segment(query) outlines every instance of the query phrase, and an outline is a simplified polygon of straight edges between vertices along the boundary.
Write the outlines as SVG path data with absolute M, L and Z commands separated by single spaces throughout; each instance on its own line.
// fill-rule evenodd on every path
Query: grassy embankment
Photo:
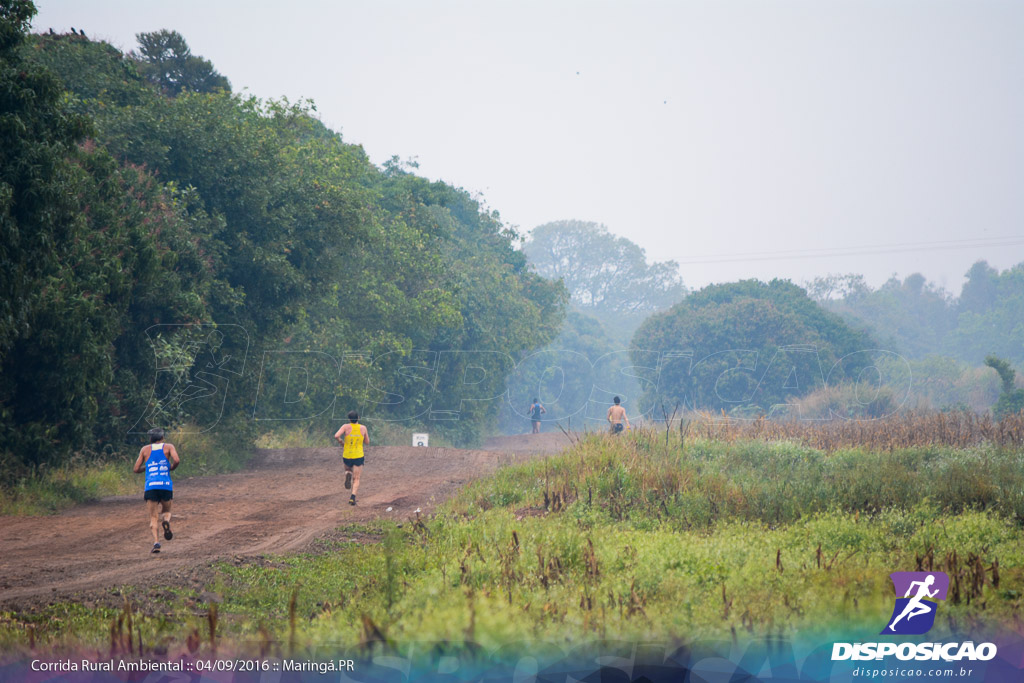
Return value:
M 215 567 L 202 584 L 126 593 L 144 652 L 210 651 L 210 592 L 222 596 L 214 621 L 219 652 L 316 656 L 383 639 L 401 649 L 416 641 L 442 642 L 454 651 L 466 651 L 468 641 L 489 648 L 525 641 L 570 643 L 599 638 L 728 638 L 850 629 L 877 634 L 894 604 L 889 572 L 932 568 L 950 574 L 950 595 L 931 635 L 939 638 L 963 629 L 1015 623 L 1024 605 L 1024 451 L 985 445 L 962 448 L 931 446 L 881 453 L 849 448 L 828 453 L 792 443 L 694 441 L 681 445 L 677 432 L 643 431 L 618 439 L 592 435 L 558 457 L 510 469 L 468 487 L 430 519 L 406 519 L 343 530 L 341 538 L 308 555 Z M 28 635 L 46 648 L 125 649 L 126 610 L 61 604 L 32 615 L 5 614 L 0 623 L 0 647 L 9 652 L 26 646 Z
M 136 494 L 142 489 L 142 475 L 133 473 L 132 468 L 138 455 L 138 448 L 126 448 L 115 454 L 96 455 L 78 454 L 60 466 L 39 469 L 33 474 L 0 486 L 0 515 L 36 515 L 51 514 L 71 506 L 109 496 Z M 186 429 L 168 433 L 167 440 L 175 445 L 183 461 L 173 476 L 177 479 L 235 471 L 245 466 L 250 454 L 237 448 L 234 440 L 227 432 L 212 430 L 206 433 L 196 433 Z M 140 439 L 139 448 L 146 441 Z

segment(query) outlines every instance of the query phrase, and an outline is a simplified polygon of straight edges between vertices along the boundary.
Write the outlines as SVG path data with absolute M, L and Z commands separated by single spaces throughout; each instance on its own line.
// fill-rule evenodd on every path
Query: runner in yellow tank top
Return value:
M 342 426 L 333 437 L 343 446 L 343 463 L 346 474 L 344 487 L 353 490 L 349 500 L 350 505 L 356 505 L 356 495 L 359 485 L 361 472 L 364 462 L 364 444 L 369 446 L 368 429 L 363 425 L 358 424 L 358 413 L 354 411 L 349 411 L 348 416 L 350 423 Z

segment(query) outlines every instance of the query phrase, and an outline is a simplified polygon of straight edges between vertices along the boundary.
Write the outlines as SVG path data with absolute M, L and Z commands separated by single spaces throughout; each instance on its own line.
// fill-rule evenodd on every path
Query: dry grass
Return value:
M 785 420 L 770 420 L 763 417 L 753 420 L 745 420 L 707 413 L 695 413 L 670 422 L 668 428 L 678 430 L 688 438 L 694 437 L 727 442 L 748 440 L 777 441 L 791 441 L 828 452 L 843 448 L 857 447 L 873 451 L 893 451 L 897 449 L 941 445 L 959 448 L 988 443 L 1004 448 L 1019 448 L 1024 446 L 1024 413 L 993 420 L 990 415 L 981 415 L 967 411 L 950 412 L 907 412 L 875 419 Z

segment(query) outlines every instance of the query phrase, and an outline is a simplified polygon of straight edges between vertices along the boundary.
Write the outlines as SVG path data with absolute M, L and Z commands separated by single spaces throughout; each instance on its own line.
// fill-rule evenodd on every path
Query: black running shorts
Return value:
M 360 458 L 350 459 L 343 458 L 343 462 L 346 467 L 363 466 L 365 457 Z
M 612 432 L 616 434 L 622 432 L 625 426 L 621 423 L 615 423 L 612 427 Z
M 172 500 L 173 496 L 173 490 L 155 489 L 151 489 L 144 492 L 144 501 L 165 502 Z

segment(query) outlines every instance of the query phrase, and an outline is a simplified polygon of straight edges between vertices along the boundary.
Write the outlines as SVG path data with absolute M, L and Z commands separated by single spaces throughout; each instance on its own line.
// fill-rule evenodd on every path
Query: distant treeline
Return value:
M 980 260 L 969 269 L 960 295 L 956 297 L 916 273 L 901 280 L 895 276 L 876 289 L 870 288 L 859 274 L 835 275 L 818 278 L 807 285 L 809 294 L 827 308 L 856 324 L 867 326 L 884 345 L 913 359 L 921 359 L 933 355 L 946 356 L 979 367 L 987 355 L 994 354 L 1024 368 L 1024 262 L 1001 272 Z
M 28 35 L 32 2 L 0 0 L 0 350 L 0 471 L 7 475 L 66 458 L 72 451 L 113 452 L 153 425 L 246 430 L 287 419 L 338 419 L 351 407 L 412 423 L 438 412 L 448 418 L 431 424 L 457 442 L 471 441 L 495 421 L 499 403 L 460 401 L 469 385 L 477 395 L 500 395 L 513 358 L 554 338 L 564 316 L 565 288 L 530 272 L 513 232 L 462 189 L 416 176 L 396 158 L 378 169 L 363 151 L 320 123 L 310 102 L 263 101 L 230 92 L 230 84 L 172 31 L 140 35 L 140 50 L 130 55 L 77 33 Z
M 993 370 L 1001 363 L 1024 365 L 1024 263 L 1001 273 L 981 262 L 972 266 L 960 297 L 952 296 L 917 274 L 871 289 L 859 274 L 822 277 L 801 287 L 786 280 L 736 282 L 712 285 L 692 293 L 683 285 L 678 264 L 671 261 L 650 263 L 641 247 L 595 223 L 564 219 L 535 228 L 523 249 L 540 275 L 565 282 L 573 308 L 557 338 L 519 365 L 509 384 L 510 403 L 501 417 L 505 431 L 522 430 L 531 397 L 537 396 L 548 409 L 543 418 L 551 425 L 602 426 L 612 395 L 620 395 L 630 414 L 660 420 L 676 411 L 698 410 L 749 418 L 765 414 L 813 419 L 836 417 L 878 417 L 907 409 L 969 410 L 999 414 L 1016 413 L 1018 388 L 1010 364 L 1000 373 Z

